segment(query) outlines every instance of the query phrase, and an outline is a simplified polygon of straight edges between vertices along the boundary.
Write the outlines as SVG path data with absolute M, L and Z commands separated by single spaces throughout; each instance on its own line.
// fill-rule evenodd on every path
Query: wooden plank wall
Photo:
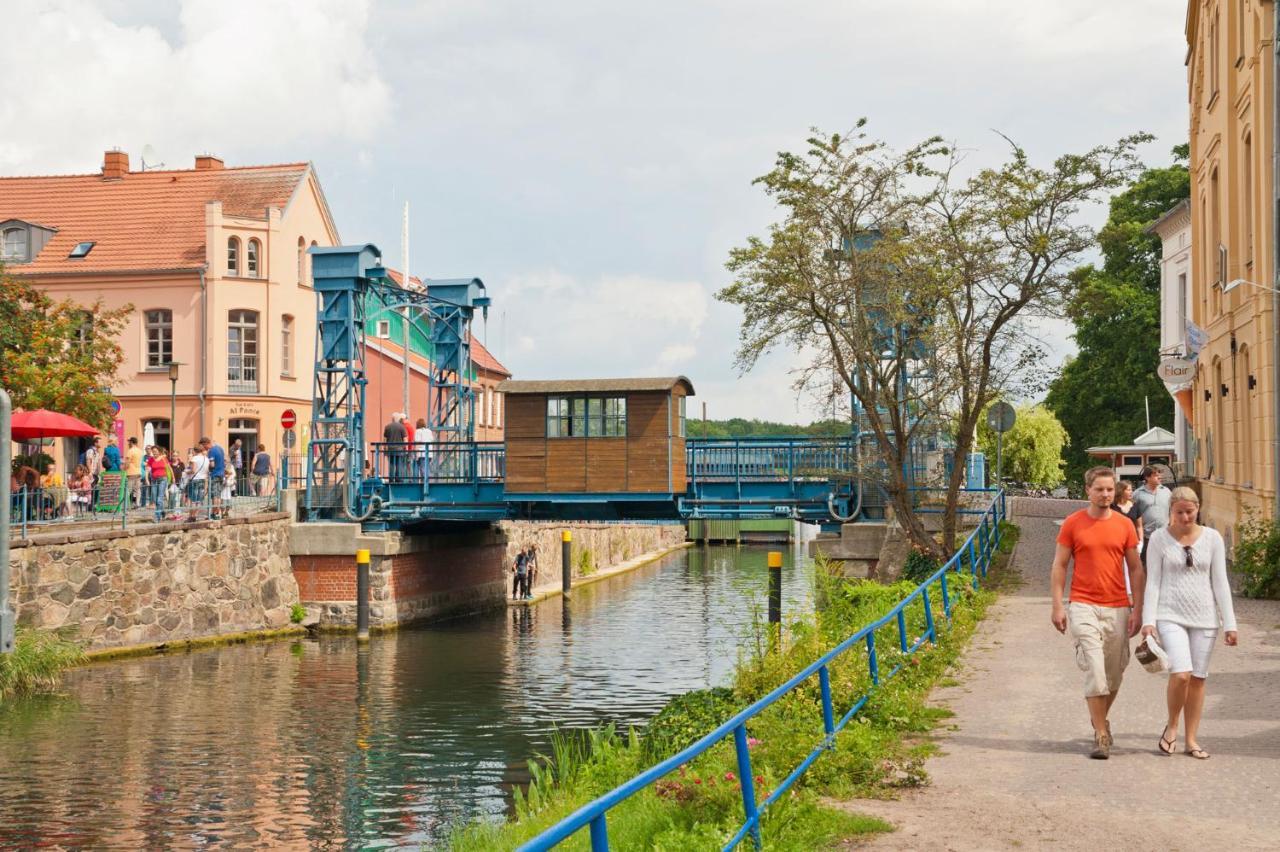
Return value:
M 627 393 L 627 438 L 545 438 L 546 394 L 506 395 L 506 488 L 513 493 L 633 492 L 658 493 L 682 492 L 685 487 L 684 441 L 675 436 L 679 427 L 678 403 L 664 392 Z

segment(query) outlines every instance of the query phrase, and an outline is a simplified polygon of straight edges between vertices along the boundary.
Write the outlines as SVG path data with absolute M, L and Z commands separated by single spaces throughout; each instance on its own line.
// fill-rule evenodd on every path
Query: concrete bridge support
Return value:
M 370 551 L 370 628 L 377 631 L 409 623 L 472 613 L 503 604 L 506 581 L 505 562 L 506 538 L 495 525 L 477 525 L 429 535 L 408 535 L 398 532 L 361 532 L 359 525 L 347 523 L 295 523 L 289 536 L 294 573 L 302 600 L 314 616 L 318 612 L 321 628 L 354 629 L 356 622 L 356 550 L 364 548 Z

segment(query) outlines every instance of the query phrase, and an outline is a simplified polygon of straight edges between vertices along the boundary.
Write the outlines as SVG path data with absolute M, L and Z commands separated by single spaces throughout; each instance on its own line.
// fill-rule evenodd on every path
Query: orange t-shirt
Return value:
M 1138 545 L 1134 524 L 1125 516 L 1113 509 L 1105 519 L 1092 519 L 1086 510 L 1079 510 L 1069 516 L 1063 523 L 1056 542 L 1070 548 L 1074 562 L 1069 594 L 1069 601 L 1107 607 L 1125 607 L 1131 606 L 1125 580 L 1125 551 Z

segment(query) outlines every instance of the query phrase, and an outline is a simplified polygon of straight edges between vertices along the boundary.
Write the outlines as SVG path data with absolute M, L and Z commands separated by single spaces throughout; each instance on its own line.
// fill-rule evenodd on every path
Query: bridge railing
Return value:
M 417 443 L 370 443 L 370 468 L 365 478 L 377 478 L 389 483 L 422 483 L 427 477 L 427 484 L 474 484 L 503 481 L 505 477 L 505 445 L 501 442 L 421 442 Z
M 690 479 L 699 480 L 771 481 L 801 479 L 823 479 L 852 476 L 857 470 L 855 445 L 852 438 L 734 438 L 730 439 L 690 439 L 686 446 L 687 475 Z
M 953 607 L 952 586 L 955 582 L 969 582 L 975 590 L 987 573 L 1000 539 L 999 525 L 1005 516 L 1003 493 L 996 492 L 980 522 L 954 555 L 939 569 L 879 619 L 863 627 L 793 677 L 691 745 L 583 807 L 520 847 L 521 852 L 540 852 L 553 847 L 588 826 L 592 852 L 605 852 L 609 849 L 607 812 L 731 736 L 734 742 L 745 820 L 723 849 L 732 850 L 749 835 L 757 849 L 761 846 L 760 823 L 762 813 L 786 794 L 814 761 L 836 746 L 835 737 L 867 703 L 880 684 L 895 676 L 924 643 L 937 641 L 940 621 L 934 618 L 931 590 L 940 590 L 944 621 L 949 623 Z M 824 737 L 813 749 L 762 802 L 756 799 L 746 725 L 757 715 L 816 676 L 819 682 Z M 859 696 L 842 696 L 849 707 L 837 718 L 837 701 L 831 690 L 831 668 L 836 660 L 849 652 L 860 654 L 864 651 L 871 688 Z M 892 669 L 883 672 L 877 647 L 877 630 L 896 624 L 897 640 Z M 923 608 L 925 628 L 920 637 L 910 639 L 907 621 L 908 608 L 915 604 Z

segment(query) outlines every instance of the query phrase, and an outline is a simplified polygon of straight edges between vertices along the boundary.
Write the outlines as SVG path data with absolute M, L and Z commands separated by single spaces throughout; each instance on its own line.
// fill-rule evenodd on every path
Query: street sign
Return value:
M 1169 357 L 1162 360 L 1157 371 L 1159 377 L 1166 385 L 1180 385 L 1189 383 L 1193 380 L 1195 372 L 1195 363 L 1184 358 L 1178 357 Z
M 297 417 L 295 411 L 292 409 L 285 409 L 281 416 L 281 425 L 285 430 L 293 429 L 297 422 Z
M 122 405 L 119 400 L 113 398 L 110 402 L 110 409 L 113 416 L 114 417 L 119 415 L 122 409 Z
M 987 424 L 994 432 L 1003 433 L 1013 428 L 1016 420 L 1016 413 L 1013 407 L 1006 402 L 998 401 L 991 406 L 987 414 Z
M 283 432 L 282 439 L 283 447 L 286 449 L 292 449 L 296 443 L 296 432 L 292 429 L 287 429 Z

